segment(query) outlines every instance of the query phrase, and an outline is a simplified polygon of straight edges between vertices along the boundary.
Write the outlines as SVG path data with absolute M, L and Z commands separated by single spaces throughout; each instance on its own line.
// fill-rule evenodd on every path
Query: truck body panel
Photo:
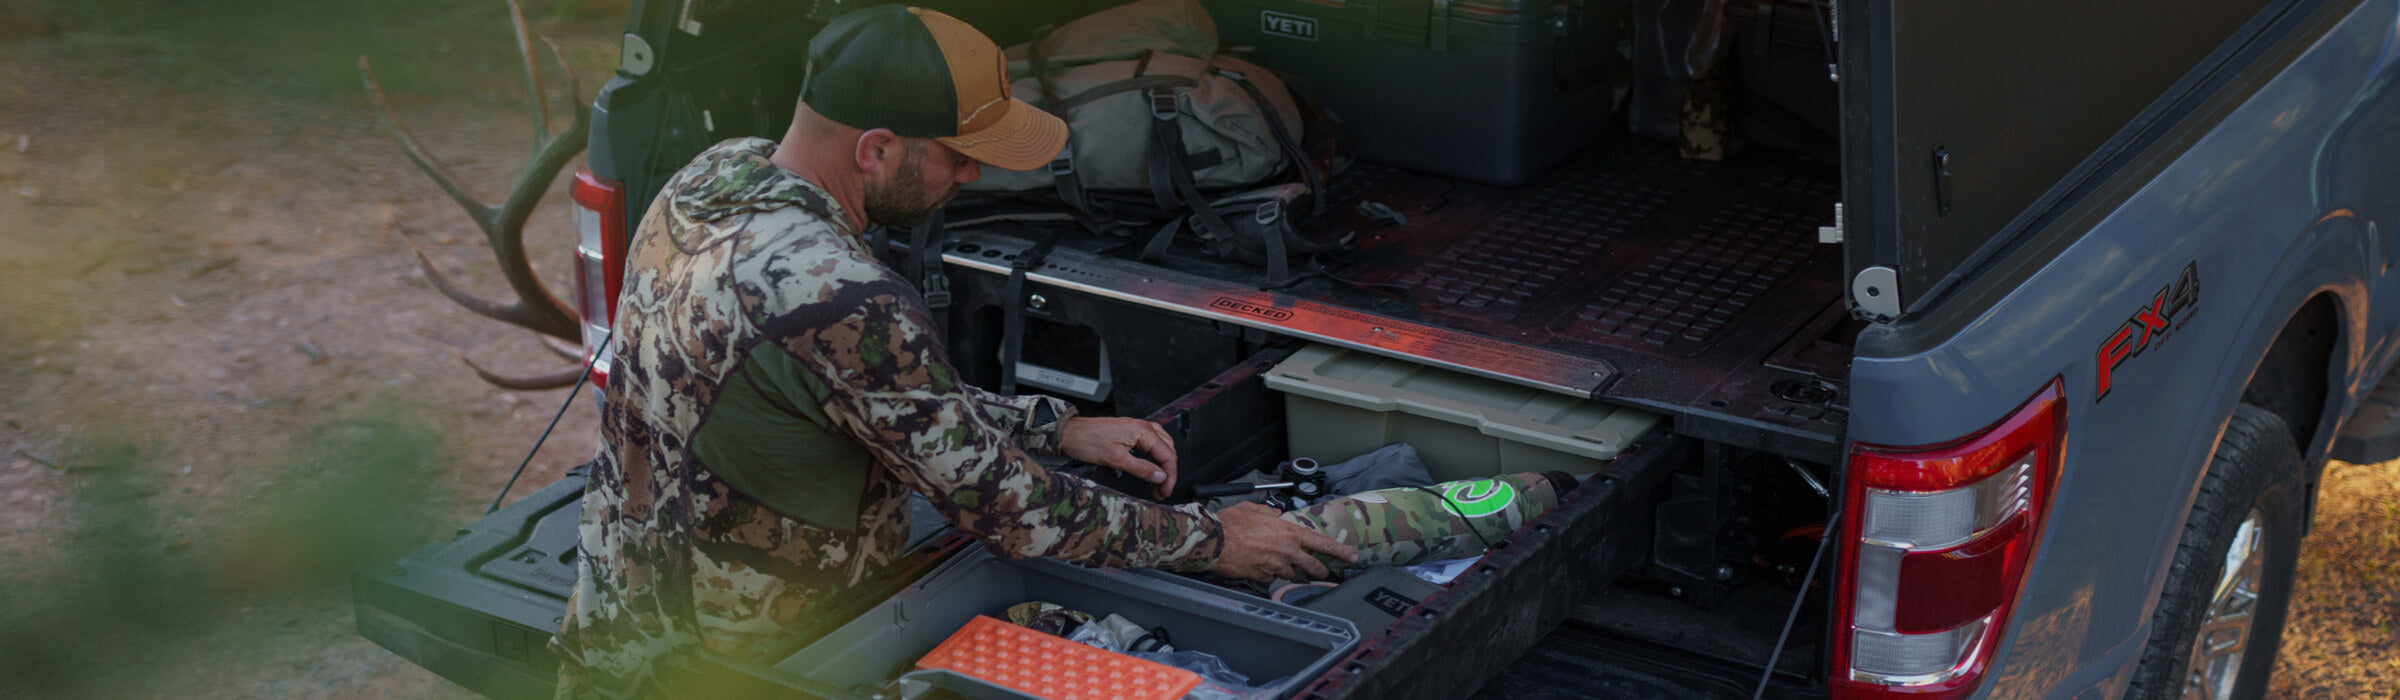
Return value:
M 2280 2 L 2249 0 L 2198 2 L 2055 2 L 1997 5 L 1873 1 L 1851 5 L 1853 40 L 1842 45 L 1851 56 L 1844 82 L 1846 106 L 1867 131 L 1845 143 L 1851 180 L 1846 205 L 1851 275 L 1876 265 L 1894 269 L 1898 309 L 1924 309 L 2025 229 L 2046 200 L 2055 201 L 2092 170 L 2085 164 L 2156 102 L 2251 24 L 2269 19 Z
M 2389 149 L 2400 132 L 2339 144 L 2332 139 L 2375 112 L 2354 107 L 2375 98 L 2390 81 L 2395 29 L 2393 3 L 2367 2 L 2320 10 L 2332 23 L 2288 36 L 2300 53 L 2286 65 L 2266 63 L 2271 79 L 2224 116 L 2030 278 L 1930 350 L 1874 357 L 1885 336 L 1908 331 L 1888 326 L 1868 330 L 1852 368 L 1854 441 L 1887 445 L 1931 445 L 1970 434 L 2006 414 L 2053 377 L 2063 377 L 2069 396 L 2066 464 L 2043 541 L 1994 674 L 2000 686 L 2054 687 L 2058 696 L 2097 684 L 2116 694 L 2135 661 L 2187 511 L 2223 424 L 2287 320 L 2321 294 L 2337 309 L 2342 341 L 2333 346 L 2322 423 L 2299 443 L 2312 456 L 2322 455 L 2339 421 L 2391 363 L 2393 287 L 2388 272 L 2390 225 L 2358 214 L 2365 207 L 2386 208 L 2394 192 L 2360 193 L 2369 200 L 2339 201 L 2331 193 L 2358 191 L 2326 182 L 2321 154 L 2329 148 Z

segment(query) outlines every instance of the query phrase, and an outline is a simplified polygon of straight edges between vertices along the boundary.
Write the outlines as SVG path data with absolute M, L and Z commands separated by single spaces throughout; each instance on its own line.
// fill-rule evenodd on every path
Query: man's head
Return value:
M 1011 96 L 999 47 L 969 25 L 932 10 L 885 5 L 866 8 L 835 19 L 808 46 L 808 69 L 793 130 L 810 149 L 850 151 L 834 165 L 854 167 L 867 221 L 892 226 L 908 226 L 923 221 L 980 172 L 977 162 L 1015 170 L 1029 170 L 1047 164 L 1066 143 L 1065 123 Z

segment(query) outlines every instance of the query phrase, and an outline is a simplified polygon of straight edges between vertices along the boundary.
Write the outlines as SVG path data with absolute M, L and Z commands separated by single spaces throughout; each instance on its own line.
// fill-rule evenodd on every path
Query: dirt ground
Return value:
M 563 366 L 530 332 L 476 317 L 439 297 L 417 269 L 401 237 L 416 240 L 444 271 L 485 295 L 508 298 L 476 228 L 394 148 L 356 84 L 354 57 L 366 52 L 386 74 L 398 113 L 473 191 L 496 200 L 528 152 L 529 120 L 497 3 L 367 3 L 362 16 L 317 19 L 377 36 L 328 30 L 300 49 L 267 49 L 226 27 L 291 28 L 274 2 L 229 2 L 227 15 L 193 18 L 141 0 L 61 6 L 0 0 L 0 591 L 0 696 L 466 697 L 470 694 L 355 635 L 341 573 L 347 566 L 389 560 L 481 512 L 564 401 L 568 391 L 506 392 L 479 382 L 452 354 L 526 375 Z M 2307 550 L 2274 696 L 2343 698 L 2400 694 L 2400 561 L 2400 464 L 2333 465 Z M 614 23 L 601 12 L 563 0 L 534 4 L 535 26 L 562 43 L 589 96 L 615 61 Z M 595 413 L 579 398 L 528 468 L 516 495 L 548 482 L 593 453 Z M 551 195 L 525 234 L 538 269 L 564 294 L 572 239 L 563 196 Z M 167 17 L 147 23 L 105 13 L 153 11 Z
M 139 25 L 116 35 L 54 26 L 74 14 L 0 3 L 0 250 L 0 570 L 0 685 L 49 696 L 470 697 L 465 691 L 355 635 L 341 568 L 395 557 L 474 517 L 498 491 L 569 393 L 500 391 L 476 379 L 451 353 L 527 375 L 566 366 L 533 333 L 472 315 L 433 292 L 401 237 L 414 238 L 447 274 L 487 296 L 510 298 L 472 221 L 408 164 L 377 123 L 356 76 L 356 55 L 392 45 L 330 37 L 314 65 L 279 67 L 290 55 L 224 55 Z M 461 29 L 450 45 L 374 55 L 399 114 L 471 190 L 495 201 L 523 165 L 532 126 L 512 60 L 504 5 L 425 2 L 425 17 L 394 20 L 419 35 Z M 531 464 L 515 493 L 522 496 L 593 454 L 597 431 L 587 389 Z M 573 58 L 588 98 L 615 60 L 611 22 L 536 17 Z M 568 292 L 572 231 L 562 195 L 535 212 L 525 240 L 553 289 Z

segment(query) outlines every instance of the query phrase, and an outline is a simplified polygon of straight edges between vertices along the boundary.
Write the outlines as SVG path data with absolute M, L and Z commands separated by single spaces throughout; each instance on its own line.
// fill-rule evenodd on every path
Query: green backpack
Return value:
M 988 166 L 965 190 L 992 193 L 1055 193 L 1077 219 L 1093 226 L 1134 222 L 1157 226 L 1142 256 L 1153 259 L 1164 251 L 1166 240 L 1188 224 L 1213 251 L 1267 266 L 1274 284 L 1288 278 L 1288 257 L 1324 249 L 1291 235 L 1286 225 L 1264 234 L 1249 220 L 1231 221 L 1211 203 L 1232 197 L 1251 203 L 1243 194 L 1296 180 L 1303 194 L 1323 192 L 1322 177 L 1302 149 L 1302 110 L 1283 81 L 1271 71 L 1219 51 L 1214 23 L 1197 0 L 1144 0 L 1084 16 L 1028 43 L 1007 48 L 1013 95 L 1063 118 L 1069 125 L 1069 144 L 1047 168 L 1014 172 Z M 1277 188 L 1289 198 L 1292 188 Z
M 967 186 L 972 190 L 1018 192 L 1050 189 L 1061 170 L 1087 190 L 1141 190 L 1153 188 L 1154 121 L 1169 121 L 1176 127 L 1165 132 L 1183 143 L 1191 183 L 1200 188 L 1219 189 L 1260 185 L 1283 171 L 1288 159 L 1283 139 L 1296 146 L 1302 136 L 1300 111 L 1280 79 L 1267 70 L 1232 56 L 1218 54 L 1214 24 L 1196 0 L 1145 0 L 1082 17 L 1032 42 L 1007 49 L 1014 96 L 1062 117 L 1071 129 L 1068 148 L 1048 170 L 1010 171 L 987 167 L 981 179 Z

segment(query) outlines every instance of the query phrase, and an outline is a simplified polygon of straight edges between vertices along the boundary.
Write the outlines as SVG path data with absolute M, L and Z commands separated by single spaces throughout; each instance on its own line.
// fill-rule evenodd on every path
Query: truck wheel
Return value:
M 2275 661 L 2300 545 L 2306 482 L 2302 458 L 2284 421 L 2266 410 L 2245 403 L 2237 407 L 2215 451 L 2191 511 L 2152 622 L 2152 633 L 2128 696 L 2139 698 L 2225 699 L 2262 697 Z

